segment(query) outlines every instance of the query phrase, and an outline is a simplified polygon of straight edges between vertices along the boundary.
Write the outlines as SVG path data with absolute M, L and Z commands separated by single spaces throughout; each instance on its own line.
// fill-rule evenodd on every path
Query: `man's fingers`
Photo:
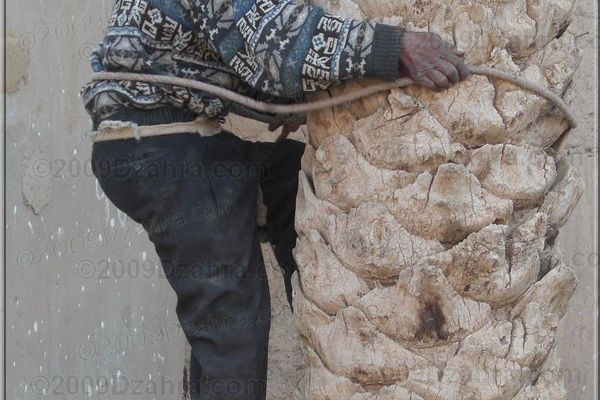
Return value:
M 273 132 L 274 131 L 278 129 L 286 123 L 286 121 L 292 116 L 289 114 L 277 114 L 279 115 L 275 116 L 273 120 L 269 123 L 268 127 L 269 131 Z
M 300 128 L 300 124 L 299 124 L 295 122 L 292 124 L 287 126 L 287 127 L 290 131 L 291 132 L 295 132 Z
M 463 60 L 457 56 L 448 53 L 444 55 L 444 59 L 449 62 L 452 63 L 458 72 L 460 79 L 463 80 L 469 77 L 471 73 L 469 69 L 465 64 Z
M 292 131 L 290 129 L 287 125 L 284 125 L 282 131 L 278 137 L 277 140 L 278 141 L 286 139 Z
M 418 83 L 423 86 L 433 91 L 439 91 L 439 89 L 437 85 L 430 79 L 426 76 L 422 76 L 418 79 Z
M 282 124 L 282 122 L 280 121 L 274 121 L 269 123 L 268 128 L 269 131 L 272 132 L 278 129 Z
M 442 62 L 435 68 L 439 71 L 444 74 L 449 81 L 453 84 L 457 83 L 459 81 L 460 77 L 459 78 L 459 73 L 453 64 L 449 62 L 445 61 Z
M 437 91 L 447 88 L 470 76 L 470 68 L 465 65 L 464 59 L 465 53 L 459 50 L 450 42 L 445 41 L 438 35 L 434 33 L 416 32 L 406 32 L 404 38 L 405 47 L 400 60 L 399 72 L 410 77 L 422 86 Z
M 447 88 L 450 84 L 450 83 L 447 77 L 441 72 L 436 69 L 431 69 L 433 70 L 428 71 L 426 76 L 432 81 L 434 82 L 436 86 L 436 90 L 441 90 Z
M 460 79 L 463 80 L 468 78 L 471 74 L 471 72 L 469 68 L 464 63 L 455 64 L 455 65 L 459 73 Z

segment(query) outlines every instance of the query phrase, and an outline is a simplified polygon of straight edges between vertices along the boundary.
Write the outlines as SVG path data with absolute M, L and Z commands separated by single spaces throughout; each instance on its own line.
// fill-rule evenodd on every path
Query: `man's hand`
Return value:
M 403 36 L 402 47 L 403 51 L 399 63 L 400 74 L 413 80 L 423 86 L 435 91 L 440 91 L 468 77 L 470 72 L 464 62 L 464 54 L 448 43 L 442 40 L 440 36 L 434 33 L 422 32 L 410 32 L 406 31 Z
M 276 117 L 274 121 L 269 124 L 268 128 L 270 132 L 276 131 L 279 127 L 283 127 L 282 131 L 277 141 L 285 139 L 291 133 L 297 130 L 306 123 L 306 114 L 281 114 Z

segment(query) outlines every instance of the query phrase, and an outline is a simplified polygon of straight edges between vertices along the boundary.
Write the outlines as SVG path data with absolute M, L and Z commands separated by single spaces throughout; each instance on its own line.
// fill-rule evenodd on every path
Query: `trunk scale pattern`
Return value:
M 441 94 L 414 87 L 376 95 L 342 106 L 309 114 L 308 125 L 310 144 L 303 158 L 296 221 L 299 237 L 295 253 L 300 272 L 294 278 L 295 317 L 309 364 L 302 388 L 303 399 L 328 400 L 545 400 L 566 398 L 559 374 L 554 335 L 577 283 L 574 274 L 564 263 L 554 240 L 582 194 L 583 181 L 558 149 L 568 126 L 565 118 L 546 101 L 511 84 L 480 76 L 474 76 Z M 466 53 L 466 62 L 503 69 L 565 95 L 580 58 L 569 25 L 574 0 L 393 0 L 319 0 L 313 2 L 334 13 L 357 18 L 367 17 L 413 30 L 434 31 Z M 332 96 L 370 83 L 359 79 L 318 95 Z

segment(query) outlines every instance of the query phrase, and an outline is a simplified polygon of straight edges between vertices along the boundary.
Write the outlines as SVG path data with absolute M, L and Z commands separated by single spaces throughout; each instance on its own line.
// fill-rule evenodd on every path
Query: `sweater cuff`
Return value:
M 371 52 L 366 61 L 365 72 L 365 77 L 375 78 L 393 81 L 399 78 L 399 66 L 403 36 L 405 29 L 399 27 L 378 23 L 377 22 L 374 32 Z

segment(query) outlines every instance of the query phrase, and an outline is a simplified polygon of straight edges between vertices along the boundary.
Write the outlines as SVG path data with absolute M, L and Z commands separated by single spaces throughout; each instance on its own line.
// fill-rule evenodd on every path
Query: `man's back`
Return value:
M 398 45 L 403 29 L 372 22 L 347 19 L 327 14 L 320 8 L 308 5 L 300 5 L 290 1 L 212 0 L 117 0 L 113 8 L 113 13 L 105 37 L 93 55 L 92 64 L 94 71 L 127 71 L 169 75 L 213 83 L 253 97 L 276 102 L 289 102 L 302 100 L 307 92 L 323 89 L 347 79 L 366 76 L 394 79 L 397 75 Z M 174 106 L 211 118 L 224 116 L 229 112 L 230 104 L 207 94 L 185 88 L 129 81 L 97 81 L 87 84 L 82 91 L 82 97 L 87 110 L 95 118 L 106 118 L 122 107 L 154 109 L 166 106 Z M 389 48 L 392 41 L 397 45 Z
M 94 72 L 105 71 L 127 71 L 165 75 L 170 75 L 191 79 L 201 80 L 232 87 L 239 84 L 239 80 L 233 71 L 221 62 L 217 53 L 195 34 L 193 24 L 188 11 L 177 1 L 134 0 L 136 1 L 118 0 L 114 5 L 110 22 L 103 40 L 94 51 L 91 64 Z M 163 85 L 156 85 L 140 82 L 93 81 L 87 84 L 82 91 L 82 97 L 87 110 L 93 117 L 101 119 L 110 115 L 123 107 L 150 109 L 172 106 L 188 109 L 198 114 L 214 117 L 222 114 L 226 111 L 222 102 L 185 88 L 168 88 Z

